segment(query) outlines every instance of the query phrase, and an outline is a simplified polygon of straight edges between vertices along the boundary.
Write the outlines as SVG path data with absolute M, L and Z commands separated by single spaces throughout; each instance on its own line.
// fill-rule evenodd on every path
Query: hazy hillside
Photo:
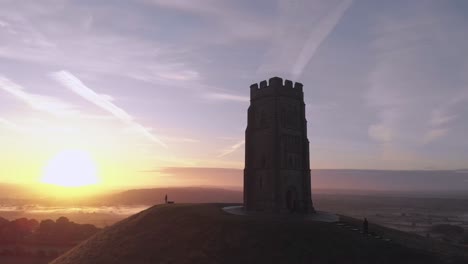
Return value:
M 418 192 L 463 192 L 468 193 L 468 171 L 459 170 L 455 171 L 441 170 L 421 170 L 419 171 L 397 170 L 311 170 L 312 186 L 316 188 L 331 188 L 357 190 L 399 191 Z
M 391 191 L 432 192 L 451 192 L 468 193 L 468 170 L 416 170 L 412 171 L 406 170 L 362 170 L 340 169 L 311 169 L 312 188 L 316 189 L 368 190 Z M 219 182 L 219 179 L 223 179 L 223 186 L 228 186 L 241 188 L 243 184 L 243 169 L 178 167 L 168 167 L 158 170 L 158 172 L 164 174 L 185 182 L 194 182 L 195 178 L 199 185 L 211 185 L 215 182 Z
M 362 191 L 369 193 L 373 191 L 390 195 L 394 192 L 399 196 L 403 191 L 405 196 L 411 195 L 430 196 L 463 196 L 468 197 L 468 170 L 446 171 L 436 171 L 432 170 L 422 171 L 364 170 L 311 170 L 312 188 L 315 193 L 327 191 L 334 193 L 358 193 Z M 243 169 L 210 168 L 170 167 L 158 171 L 188 183 L 193 182 L 193 179 L 198 179 L 199 185 L 213 187 L 193 187 L 189 188 L 175 187 L 160 187 L 154 186 L 148 189 L 147 194 L 140 190 L 136 192 L 131 190 L 127 192 L 119 192 L 114 190 L 113 193 L 120 193 L 116 196 L 112 195 L 100 196 L 102 201 L 129 203 L 137 203 L 143 199 L 152 203 L 151 204 L 162 202 L 167 191 L 170 199 L 182 202 L 236 202 L 240 201 L 235 192 L 228 190 L 235 190 L 242 191 Z M 35 203 L 41 198 L 43 203 L 55 199 L 47 193 L 41 193 L 37 191 L 39 185 L 0 184 L 0 199 L 35 199 Z M 214 178 L 223 180 L 224 186 L 212 185 Z M 66 201 L 61 198 L 53 202 L 62 203 L 72 203 L 77 201 L 76 197 L 70 201 Z M 80 199 L 80 202 L 88 202 L 94 199 Z M 215 188 L 227 190 L 220 191 Z
M 108 204 L 124 205 L 129 204 L 142 204 L 151 205 L 164 203 L 165 195 L 168 195 L 168 199 L 177 203 L 207 203 L 211 202 L 230 203 L 235 203 L 242 202 L 242 192 L 217 188 L 195 187 L 170 187 L 166 188 L 138 189 L 126 191 L 104 196 L 99 199 L 100 202 Z

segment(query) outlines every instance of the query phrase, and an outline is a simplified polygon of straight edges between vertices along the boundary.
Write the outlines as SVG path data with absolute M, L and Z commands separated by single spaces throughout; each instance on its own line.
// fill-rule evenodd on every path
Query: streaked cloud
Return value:
M 371 138 L 377 141 L 384 143 L 391 142 L 393 137 L 393 133 L 390 127 L 389 127 L 384 123 L 380 123 L 378 124 L 374 124 L 369 127 L 368 133 Z
M 458 115 L 454 114 L 448 114 L 444 112 L 444 111 L 440 109 L 437 109 L 433 111 L 432 116 L 430 120 L 430 124 L 433 126 L 440 126 L 448 123 L 456 119 Z
M 264 63 L 260 67 L 258 71 L 261 73 L 275 72 L 288 74 L 295 80 L 299 78 L 317 50 L 323 42 L 333 30 L 353 1 L 349 0 L 330 1 L 282 0 L 279 3 L 279 17 L 277 21 L 273 39 Z
M 46 112 L 50 114 L 58 116 L 75 115 L 79 113 L 79 112 L 75 106 L 58 98 L 50 96 L 46 96 L 27 92 L 23 87 L 7 78 L 0 75 L 0 89 L 8 93 L 12 96 L 28 105 L 33 109 L 40 111 Z
M 176 10 L 196 15 L 211 21 L 209 28 L 213 27 L 211 31 L 205 33 L 204 39 L 210 42 L 219 43 L 228 43 L 239 40 L 255 40 L 267 38 L 272 34 L 270 24 L 274 21 L 268 17 L 263 17 L 253 12 L 248 8 L 242 8 L 235 2 L 223 0 L 209 0 L 205 1 L 197 0 L 178 0 L 174 1 L 156 0 L 145 0 L 146 3 L 160 7 Z
M 20 130 L 17 124 L 14 123 L 9 120 L 8 120 L 4 118 L 0 117 L 0 125 L 1 125 L 9 129 L 14 131 L 18 131 Z
M 165 136 L 161 136 L 160 138 L 165 141 L 171 142 L 188 143 L 199 143 L 200 141 L 201 140 L 190 138 L 179 137 Z
M 430 128 L 424 136 L 423 139 L 423 143 L 427 144 L 440 138 L 446 135 L 450 132 L 450 125 L 458 119 L 459 114 L 454 111 L 455 107 L 464 102 L 468 101 L 468 89 L 466 89 L 457 94 L 449 100 L 440 104 L 440 106 L 433 110 L 429 122 Z
M 221 153 L 218 157 L 223 157 L 228 155 L 234 152 L 240 148 L 240 147 L 244 146 L 245 142 L 245 140 L 242 140 L 233 145 L 228 147 L 224 150 Z
M 436 129 L 432 129 L 425 134 L 423 138 L 423 142 L 426 144 L 438 139 L 439 138 L 444 136 L 450 131 L 446 128 L 434 128 Z
M 245 102 L 249 102 L 250 100 L 250 98 L 246 96 L 242 96 L 224 93 L 208 93 L 204 95 L 206 98 L 214 100 L 226 101 Z
M 135 37 L 124 37 L 113 30 L 98 32 L 91 26 L 102 21 L 97 22 L 95 17 L 106 17 L 100 10 L 85 11 L 69 10 L 72 17 L 68 22 L 63 22 L 60 12 L 64 12 L 68 7 L 57 3 L 65 1 L 57 1 L 51 0 L 52 9 L 46 4 L 42 6 L 30 1 L 26 1 L 18 6 L 12 4 L 10 8 L 6 7 L 0 13 L 0 19 L 2 23 L 0 30 L 2 45 L 0 49 L 0 57 L 12 60 L 25 61 L 53 67 L 84 68 L 89 74 L 98 75 L 105 74 L 122 76 L 156 84 L 160 87 L 169 85 L 182 88 L 191 88 L 185 83 L 201 79 L 200 73 L 190 65 L 189 58 L 192 49 L 174 44 L 169 44 L 153 40 Z M 46 22 L 36 17 L 46 15 L 52 21 Z M 120 11 L 116 6 L 112 11 Z
M 421 148 L 420 144 L 426 144 L 444 139 L 451 132 L 453 122 L 460 117 L 455 108 L 463 99 L 463 91 L 468 84 L 457 77 L 462 73 L 463 69 L 444 70 L 444 61 L 458 56 L 458 63 L 466 63 L 468 57 L 455 55 L 452 45 L 458 41 L 467 42 L 468 38 L 464 40 L 459 39 L 461 28 L 455 27 L 452 20 L 446 18 L 446 11 L 436 2 L 432 2 L 423 8 L 416 4 L 410 4 L 404 9 L 392 12 L 385 12 L 376 18 L 377 23 L 371 27 L 374 38 L 370 44 L 374 52 L 375 63 L 368 75 L 369 89 L 365 92 L 364 97 L 370 108 L 375 110 L 375 120 L 368 126 L 368 134 L 371 139 L 381 144 L 383 153 L 413 152 L 413 160 L 417 160 L 416 149 Z M 438 56 L 433 56 L 435 51 Z
M 305 68 L 312 58 L 321 44 L 332 31 L 339 22 L 341 18 L 351 5 L 353 1 L 351 0 L 343 0 L 342 2 L 332 9 L 331 9 L 329 13 L 324 16 L 312 30 L 301 51 L 298 56 L 296 61 L 292 69 L 292 74 L 295 80 L 296 79 L 301 76 Z
M 109 96 L 102 95 L 97 93 L 93 90 L 88 87 L 83 83 L 76 77 L 70 73 L 66 71 L 61 71 L 50 74 L 53 78 L 53 79 L 83 98 L 92 103 L 111 114 L 152 141 L 166 148 L 167 148 L 167 145 L 154 135 L 146 128 L 142 125 L 134 121 L 133 117 L 129 115 L 126 111 L 112 103 Z

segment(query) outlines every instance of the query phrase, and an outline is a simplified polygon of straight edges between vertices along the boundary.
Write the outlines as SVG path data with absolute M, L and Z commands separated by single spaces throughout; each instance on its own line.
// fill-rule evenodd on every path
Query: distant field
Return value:
M 424 194 L 404 193 L 375 192 L 336 190 L 319 190 L 312 193 L 314 203 L 317 209 L 327 211 L 334 212 L 359 218 L 367 217 L 372 221 L 389 227 L 426 236 L 430 227 L 439 224 L 453 224 L 468 230 L 468 198 L 461 197 L 455 198 L 445 193 L 439 198 L 421 196 Z M 212 188 L 157 188 L 153 189 L 133 190 L 107 195 L 98 201 L 102 204 L 87 205 L 48 205 L 26 204 L 11 200 L 0 204 L 0 216 L 11 220 L 22 217 L 39 219 L 56 219 L 62 215 L 77 223 L 87 223 L 102 227 L 108 226 L 129 216 L 153 205 L 162 203 L 165 194 L 169 194 L 170 199 L 174 200 L 178 203 L 206 203 L 215 202 L 238 203 L 242 202 L 242 192 Z
M 456 198 L 434 198 L 412 197 L 396 197 L 364 194 L 360 195 L 314 194 L 314 201 L 317 208 L 350 216 L 360 219 L 366 217 L 371 221 L 392 228 L 424 236 L 433 236 L 430 230 L 434 225 L 447 224 L 459 226 L 465 229 L 468 235 L 468 199 Z

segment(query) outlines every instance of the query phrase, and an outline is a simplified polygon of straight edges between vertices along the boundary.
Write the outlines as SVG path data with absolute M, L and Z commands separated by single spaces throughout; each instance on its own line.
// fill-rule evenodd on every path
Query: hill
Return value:
M 93 263 L 99 264 L 110 263 L 114 264 L 125 263 L 288 263 L 434 263 L 441 263 L 437 256 L 403 247 L 397 244 L 369 237 L 331 223 L 315 222 L 307 221 L 298 216 L 291 217 L 240 216 L 227 214 L 221 210 L 222 204 L 203 204 L 193 205 L 175 204 L 155 206 L 132 216 L 102 231 L 55 260 L 53 264 Z

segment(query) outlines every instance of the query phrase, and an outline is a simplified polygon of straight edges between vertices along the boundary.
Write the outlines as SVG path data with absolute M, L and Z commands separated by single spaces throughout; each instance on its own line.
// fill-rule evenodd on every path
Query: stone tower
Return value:
M 246 210 L 284 213 L 291 212 L 310 213 L 314 212 L 311 196 L 310 167 L 309 160 L 309 142 L 307 136 L 307 122 L 305 116 L 305 107 L 302 84 L 297 82 L 293 85 L 293 81 L 285 80 L 284 85 L 282 78 L 274 77 L 268 81 L 263 81 L 259 84 L 255 83 L 250 86 L 250 105 L 248 109 L 248 120 L 245 138 L 244 200 Z

